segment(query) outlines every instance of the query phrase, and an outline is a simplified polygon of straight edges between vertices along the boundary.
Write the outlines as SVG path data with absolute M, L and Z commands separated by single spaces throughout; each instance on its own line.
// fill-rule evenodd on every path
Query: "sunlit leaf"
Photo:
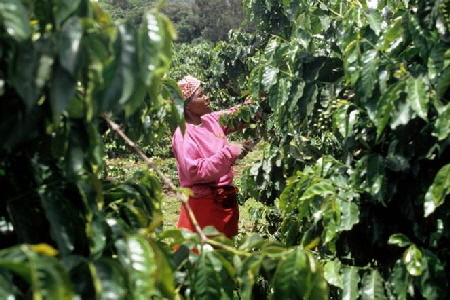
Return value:
M 408 237 L 403 234 L 397 233 L 398 234 L 394 234 L 389 237 L 388 244 L 392 245 L 396 245 L 400 247 L 405 247 L 411 245 L 411 242 Z
M 450 104 L 447 104 L 441 111 L 435 123 L 435 126 L 433 134 L 439 139 L 437 140 L 443 140 L 447 138 L 450 134 Z
M 436 209 L 443 204 L 446 198 L 450 193 L 450 164 L 446 164 L 448 165 L 443 166 L 436 175 L 434 180 L 432 184 L 429 188 L 425 196 L 424 209 L 424 216 L 426 217 L 433 213 Z
M 126 298 L 129 293 L 127 286 L 127 282 L 124 270 L 117 260 L 103 258 L 94 262 L 96 273 L 100 284 L 102 299 L 110 299 L 110 297 L 114 297 L 114 299 L 119 299 Z
M 359 223 L 359 213 L 360 215 L 359 207 L 356 202 L 341 200 L 339 203 L 342 216 L 340 227 L 340 230 L 351 230 L 355 224 Z
M 23 5 L 20 0 L 5 0 L 0 3 L 0 24 L 2 24 L 4 28 L 6 33 L 17 41 L 23 41 L 29 36 L 31 32 L 29 24 L 29 17 L 26 9 Z
M 161 80 L 165 73 L 169 70 L 172 52 L 172 40 L 176 38 L 176 35 L 171 22 L 163 15 L 155 11 L 144 13 L 142 24 L 138 30 L 139 54 L 139 68 L 140 76 L 147 88 L 152 102 L 156 101 L 156 97 L 158 93 L 158 88 Z
M 118 251 L 118 257 L 123 266 L 128 270 L 131 293 L 134 298 L 150 298 L 158 294 L 158 293 L 155 287 L 156 282 L 155 279 L 155 274 L 157 268 L 155 252 L 142 235 L 131 235 L 122 240 L 117 240 L 115 244 Z
M 361 74 L 361 90 L 365 100 L 371 97 L 376 83 L 377 75 L 378 53 L 376 50 L 369 50 L 363 54 L 362 58 L 362 62 L 363 66 Z
M 404 40 L 404 32 L 403 17 L 399 16 L 391 22 L 384 34 L 379 41 L 380 46 L 380 50 L 385 51 L 389 53 L 394 52 Z
M 325 279 L 323 276 L 322 269 L 318 263 L 306 252 L 299 247 L 292 250 L 279 264 L 273 279 L 273 285 L 274 289 L 272 299 L 301 299 L 310 297 L 316 299 L 328 299 L 328 293 Z
M 371 13 L 366 13 L 366 17 L 371 29 L 375 32 L 376 35 L 379 35 L 381 31 L 382 19 L 381 12 L 377 10 L 373 10 L 369 12 Z
M 343 268 L 342 272 L 343 290 L 343 294 L 342 299 L 347 300 L 351 300 L 358 299 L 359 294 L 358 289 L 358 285 L 360 281 L 360 277 L 358 273 L 358 269 L 355 267 L 345 267 L 347 268 Z
M 262 74 L 261 80 L 261 84 L 266 91 L 269 91 L 273 85 L 275 85 L 277 81 L 277 77 L 279 70 L 276 68 L 270 66 L 266 66 L 263 71 Z
M 410 275 L 415 276 L 419 276 L 421 275 L 423 270 L 422 257 L 422 253 L 415 245 L 411 245 L 404 253 L 403 256 L 403 260 Z
M 375 269 L 367 272 L 364 276 L 362 280 L 361 295 L 361 299 L 366 300 L 372 300 L 387 299 L 385 295 L 384 286 L 384 281 L 377 269 Z
M 324 274 L 326 281 L 330 284 L 340 288 L 343 288 L 343 281 L 342 277 L 340 273 L 341 269 L 341 262 L 338 260 L 330 260 L 325 264 L 324 269 Z
M 427 118 L 427 112 L 428 98 L 426 94 L 426 87 L 424 82 L 424 78 L 420 77 L 416 78 L 409 78 L 407 82 L 407 87 L 408 93 L 407 100 L 413 110 L 422 118 L 426 120 Z

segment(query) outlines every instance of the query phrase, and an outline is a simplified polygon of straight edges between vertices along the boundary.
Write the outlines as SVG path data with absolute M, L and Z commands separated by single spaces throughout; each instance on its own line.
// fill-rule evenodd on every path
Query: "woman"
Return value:
M 246 145 L 230 145 L 226 137 L 231 131 L 219 125 L 219 115 L 232 112 L 236 108 L 225 111 L 212 112 L 209 103 L 209 97 L 205 94 L 200 81 L 192 76 L 186 76 L 178 82 L 185 100 L 184 108 L 186 128 L 184 135 L 178 127 L 173 136 L 172 143 L 173 151 L 176 159 L 180 183 L 182 187 L 190 188 L 193 192 L 188 201 L 201 228 L 208 226 L 213 226 L 230 238 L 236 235 L 238 231 L 239 214 L 236 196 L 237 189 L 232 185 L 233 179 L 233 166 L 236 160 L 242 157 L 251 149 Z M 195 231 L 193 226 L 184 207 L 182 205 L 177 227 Z

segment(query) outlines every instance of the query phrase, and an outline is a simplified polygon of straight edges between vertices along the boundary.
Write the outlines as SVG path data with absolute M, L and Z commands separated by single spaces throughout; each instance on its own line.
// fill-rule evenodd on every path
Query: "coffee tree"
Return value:
M 449 1 L 376 1 L 376 7 L 364 1 L 273 1 L 245 0 L 244 5 L 251 20 L 259 24 L 259 35 L 265 38 L 266 44 L 250 61 L 257 64 L 250 73 L 248 88 L 255 101 L 270 108 L 271 114 L 263 123 L 268 144 L 260 162 L 247 169 L 242 185 L 248 195 L 270 206 L 268 233 L 288 246 L 294 245 L 315 250 L 325 263 L 325 278 L 332 287 L 332 297 L 375 299 L 388 298 L 399 299 L 416 298 L 439 299 L 447 296 L 449 274 L 447 266 L 449 261 L 448 233 L 449 215 L 449 139 L 450 129 L 448 89 L 449 85 Z M 238 120 L 244 117 L 244 110 L 233 116 Z

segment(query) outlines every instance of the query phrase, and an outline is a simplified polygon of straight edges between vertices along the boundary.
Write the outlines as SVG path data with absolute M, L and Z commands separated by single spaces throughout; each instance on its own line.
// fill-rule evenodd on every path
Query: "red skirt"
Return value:
M 239 211 L 237 201 L 229 208 L 225 208 L 215 201 L 213 194 L 200 198 L 195 198 L 189 197 L 188 203 L 194 214 L 199 225 L 202 229 L 207 226 L 213 226 L 220 232 L 224 234 L 230 239 L 238 233 Z M 195 232 L 195 228 L 189 218 L 188 213 L 183 204 L 180 211 L 180 213 L 177 228 L 183 228 Z

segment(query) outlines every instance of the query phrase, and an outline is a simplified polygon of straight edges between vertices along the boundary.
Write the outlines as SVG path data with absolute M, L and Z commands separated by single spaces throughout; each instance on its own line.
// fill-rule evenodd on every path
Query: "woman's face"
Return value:
M 205 114 L 211 113 L 211 108 L 209 104 L 209 98 L 204 92 L 203 88 L 200 86 L 192 96 L 191 96 L 187 105 L 186 108 L 188 110 L 193 114 L 201 116 Z

